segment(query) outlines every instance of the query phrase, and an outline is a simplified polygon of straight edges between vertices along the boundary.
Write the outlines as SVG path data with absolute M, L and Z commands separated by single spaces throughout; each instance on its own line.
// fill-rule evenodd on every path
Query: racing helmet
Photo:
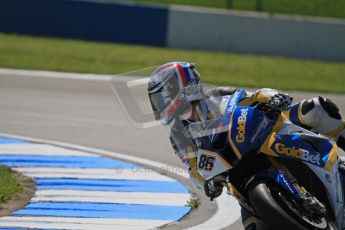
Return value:
M 170 62 L 157 68 L 152 74 L 148 84 L 148 93 L 155 119 L 161 121 L 163 125 L 168 125 L 179 115 L 185 112 L 190 106 L 192 101 L 196 101 L 206 97 L 200 82 L 200 77 L 193 64 L 182 62 Z

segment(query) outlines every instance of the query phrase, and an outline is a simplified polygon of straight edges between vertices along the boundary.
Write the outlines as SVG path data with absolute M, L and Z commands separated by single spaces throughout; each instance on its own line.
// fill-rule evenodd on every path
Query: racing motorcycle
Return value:
M 226 96 L 227 103 L 224 114 L 218 119 L 194 123 L 188 126 L 188 130 L 193 136 L 198 146 L 197 159 L 198 172 L 205 178 L 208 183 L 221 183 L 227 187 L 229 192 L 239 201 L 240 205 L 257 218 L 265 223 L 271 229 L 343 229 L 344 204 L 343 185 L 343 174 L 338 168 L 338 152 L 336 144 L 328 138 L 293 124 L 289 119 L 289 112 L 274 111 L 266 104 L 259 104 L 255 106 L 238 106 L 236 102 L 240 99 L 242 93 L 240 89 L 235 94 Z M 304 204 L 305 198 L 313 200 L 313 207 Z
M 225 112 L 218 116 L 211 119 L 192 123 L 186 126 L 182 125 L 191 136 L 198 148 L 197 157 L 197 170 L 211 184 L 222 183 L 239 202 L 241 206 L 258 219 L 265 223 L 269 229 L 344 229 L 343 221 L 344 211 L 344 191 L 343 184 L 344 176 L 338 168 L 339 163 L 337 146 L 333 141 L 325 137 L 293 124 L 289 119 L 289 112 L 283 112 L 273 109 L 263 102 L 255 106 L 241 106 L 237 103 L 245 92 L 239 89 L 234 94 L 220 97 L 226 102 Z M 143 128 L 159 125 L 160 123 L 152 120 L 151 106 L 147 97 L 147 82 L 155 67 L 119 75 L 112 80 L 112 88 L 130 122 L 134 127 Z M 308 199 L 313 201 L 310 207 L 303 202 Z M 141 93 L 141 97 L 137 98 L 133 96 Z

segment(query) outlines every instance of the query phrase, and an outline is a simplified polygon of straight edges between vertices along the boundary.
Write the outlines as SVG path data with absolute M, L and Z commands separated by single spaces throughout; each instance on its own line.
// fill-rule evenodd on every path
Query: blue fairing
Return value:
M 290 159 L 297 160 L 312 164 L 320 167 L 329 169 L 332 165 L 327 166 L 327 163 L 336 157 L 334 157 L 336 149 L 332 143 L 328 139 L 315 135 L 309 135 L 302 133 L 293 132 L 289 134 L 279 134 L 275 135 L 275 139 L 273 143 L 269 148 L 276 153 L 280 157 Z
M 261 111 L 254 107 L 242 106 L 236 106 L 230 118 L 228 118 L 230 122 L 230 127 L 228 135 L 228 140 L 232 150 L 243 157 L 252 152 L 260 150 L 264 153 L 272 156 L 290 159 L 297 160 L 312 164 L 329 170 L 332 167 L 336 157 L 336 146 L 328 140 L 328 139 L 310 132 L 291 123 L 281 124 L 280 130 L 273 130 L 275 125 L 280 122 L 282 122 L 278 117 L 270 119 Z
M 231 165 L 235 167 L 241 159 L 249 154 L 260 152 L 270 156 L 297 160 L 312 164 L 329 170 L 333 165 L 336 158 L 336 147 L 328 139 L 306 130 L 289 122 L 287 116 L 276 114 L 278 115 L 268 118 L 263 111 L 251 106 L 238 106 L 237 104 L 243 97 L 244 91 L 240 90 L 229 97 L 223 117 L 211 124 L 215 127 L 211 136 L 204 136 L 198 140 L 200 148 L 215 152 Z M 220 133 L 218 127 L 222 128 Z
M 259 149 L 264 142 L 271 131 L 275 123 L 275 121 L 268 119 L 263 112 L 253 107 L 245 106 L 237 106 L 233 113 L 229 119 L 231 128 L 229 129 L 228 140 L 233 150 L 238 152 L 242 157 L 253 151 Z

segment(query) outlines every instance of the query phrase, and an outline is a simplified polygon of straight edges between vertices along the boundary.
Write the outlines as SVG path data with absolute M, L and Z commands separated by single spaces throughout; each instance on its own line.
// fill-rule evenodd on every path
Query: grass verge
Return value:
M 23 193 L 23 188 L 19 182 L 15 179 L 14 174 L 15 172 L 1 166 L 0 167 L 0 206 L 5 203 L 12 199 L 12 198 L 18 196 L 22 191 Z
M 151 47 L 144 46 L 102 43 L 62 39 L 42 38 L 4 34 L 0 34 L 0 66 L 8 68 L 34 69 L 88 73 L 117 74 L 157 65 L 172 61 L 186 61 L 196 63 L 203 80 L 208 83 L 218 85 L 229 85 L 254 88 L 267 87 L 289 90 L 313 91 L 337 93 L 345 93 L 345 63 L 313 61 L 254 55 L 247 55 L 218 52 L 212 52 Z
M 316 16 L 327 17 L 345 18 L 345 0 L 303 0 L 305 1 L 297 0 L 262 0 L 261 7 L 263 12 L 276 13 L 280 13 L 296 15 Z M 256 7 L 256 0 L 214 0 L 210 1 L 200 0 L 131 0 L 135 2 L 146 3 L 175 4 L 186 5 L 209 7 L 222 8 L 228 8 L 228 2 L 232 1 L 232 9 L 241 10 L 254 11 Z

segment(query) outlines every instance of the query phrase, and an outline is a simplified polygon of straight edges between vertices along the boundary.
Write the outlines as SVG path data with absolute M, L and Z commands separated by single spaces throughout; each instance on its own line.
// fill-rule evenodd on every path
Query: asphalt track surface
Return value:
M 58 141 L 107 150 L 121 152 L 130 155 L 161 162 L 167 164 L 168 170 L 175 170 L 174 166 L 182 166 L 173 153 L 168 138 L 168 130 L 161 127 L 142 129 L 135 128 L 130 125 L 114 96 L 109 82 L 103 81 L 88 81 L 72 79 L 65 79 L 19 76 L 0 74 L 0 132 Z M 202 199 L 203 205 L 175 228 L 182 228 L 192 226 L 208 219 L 216 210 L 215 204 Z M 339 105 L 341 112 L 345 115 L 345 96 L 314 93 L 289 92 L 296 101 L 321 95 L 329 98 Z M 242 229 L 238 221 L 228 229 Z

